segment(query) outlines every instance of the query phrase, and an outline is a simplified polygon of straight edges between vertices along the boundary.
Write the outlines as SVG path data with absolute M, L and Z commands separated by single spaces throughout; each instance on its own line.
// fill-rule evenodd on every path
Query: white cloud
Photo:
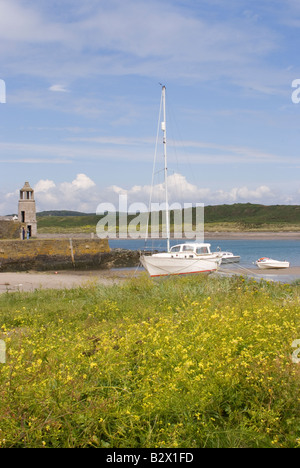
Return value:
M 60 186 L 66 191 L 64 192 L 71 191 L 69 192 L 74 192 L 74 190 L 86 190 L 92 187 L 95 187 L 96 184 L 87 176 L 82 173 L 77 175 L 76 179 L 74 179 L 71 183 L 65 182 Z
M 22 142 L 18 143 L 6 142 L 0 142 L 0 159 L 1 163 L 8 162 L 35 164 L 70 164 L 75 161 L 83 159 L 93 161 L 109 160 L 114 161 L 141 161 L 141 154 L 143 162 L 153 161 L 154 140 L 150 138 L 124 137 L 100 137 L 66 138 L 59 144 L 34 143 Z M 222 164 L 227 166 L 233 163 L 243 164 L 284 163 L 299 166 L 298 157 L 293 157 L 260 150 L 254 148 L 197 141 L 184 141 L 180 143 L 172 141 L 169 145 L 169 163 L 178 166 L 177 151 L 183 149 L 185 160 L 196 165 L 207 164 L 211 166 Z
M 72 182 L 64 182 L 57 184 L 53 180 L 42 179 L 34 185 L 36 203 L 38 211 L 53 210 L 71 210 L 89 213 L 95 213 L 98 205 L 102 203 L 112 203 L 118 212 L 120 200 L 120 195 L 127 195 L 128 209 L 132 203 L 143 203 L 145 207 L 149 206 L 151 185 L 135 185 L 128 189 L 114 185 L 106 187 L 98 187 L 93 180 L 84 173 L 79 173 Z M 205 206 L 210 205 L 240 203 L 283 204 L 300 204 L 300 193 L 282 195 L 278 192 L 265 185 L 252 188 L 246 186 L 236 187 L 226 190 L 218 190 L 214 191 L 206 187 L 201 188 L 189 182 L 183 175 L 176 173 L 168 177 L 169 199 L 170 204 L 178 203 L 182 206 L 186 203 L 204 203 Z M 4 195 L 0 206 L 1 214 L 16 213 L 19 190 Z M 153 188 L 152 202 L 163 204 L 165 193 L 163 184 L 156 184 Z
M 59 92 L 66 93 L 70 91 L 63 85 L 60 84 L 56 84 L 49 87 L 50 92 L 51 91 L 54 92 Z
M 57 14 L 39 3 L 30 2 L 26 7 L 16 0 L 0 0 L 0 39 L 9 44 L 8 63 L 10 69 L 37 76 L 73 79 L 98 75 L 113 75 L 117 76 L 131 74 L 161 78 L 162 66 L 165 79 L 184 78 L 205 80 L 218 78 L 234 80 L 239 86 L 257 85 L 256 78 L 261 69 L 260 58 L 266 56 L 278 48 L 278 39 L 276 31 L 268 29 L 262 22 L 250 22 L 242 16 L 228 20 L 197 15 L 197 8 L 180 8 L 172 2 L 121 0 L 112 0 L 108 2 L 87 2 L 90 7 L 85 9 L 77 1 L 74 6 L 68 4 L 69 18 L 67 22 L 59 7 Z M 276 76 L 272 68 L 266 78 L 261 75 L 260 92 L 269 92 L 269 79 Z M 61 92 L 66 88 L 59 84 L 53 84 L 52 91 Z
M 215 204 L 228 203 L 233 203 L 242 202 L 240 203 L 250 202 L 254 203 L 259 202 L 264 204 L 275 202 L 277 194 L 274 193 L 269 187 L 265 186 L 260 186 L 254 189 L 250 189 L 245 186 L 243 187 L 235 187 L 230 190 L 226 191 L 221 190 L 214 193 L 210 192 L 208 199 Z
M 53 181 L 49 180 L 40 180 L 34 187 L 35 193 L 37 194 L 45 192 L 47 192 L 51 189 L 56 187 L 55 183 Z
M 137 202 L 144 203 L 147 207 L 150 199 L 151 185 L 136 185 L 128 189 L 123 188 L 115 185 L 100 189 L 89 177 L 84 174 L 78 174 L 76 178 L 71 182 L 64 182 L 58 185 L 51 181 L 39 181 L 36 185 L 37 189 L 37 199 L 41 210 L 52 209 L 68 209 L 91 212 L 95 212 L 99 203 L 113 203 L 118 211 L 120 195 L 127 195 L 128 205 Z M 250 189 L 247 187 L 236 187 L 226 191 L 225 190 L 213 191 L 208 188 L 202 188 L 190 183 L 182 174 L 172 174 L 168 179 L 169 199 L 170 203 L 197 203 L 212 204 L 244 202 L 256 202 L 267 203 L 276 200 L 276 195 L 268 186 L 260 186 L 254 189 Z M 163 184 L 157 184 L 153 187 L 152 200 L 153 203 L 163 203 L 165 193 Z
M 0 18 L 0 37 L 1 41 L 5 40 L 15 42 L 58 42 L 66 39 L 67 35 L 62 25 L 50 22 L 35 8 L 23 5 L 20 1 L 14 0 L 0 0 L 0 9 L 1 13 Z
M 168 191 L 170 203 L 193 203 L 216 204 L 244 202 L 251 202 L 270 203 L 276 199 L 276 195 L 268 186 L 260 186 L 254 189 L 250 189 L 246 186 L 240 187 L 235 187 L 229 190 L 221 190 L 213 191 L 209 188 L 201 188 L 191 183 L 181 174 L 176 173 L 168 177 Z M 116 186 L 109 187 L 109 189 L 114 195 L 126 194 L 130 203 L 137 201 L 143 201 L 147 206 L 151 191 L 151 185 L 145 186 L 135 186 L 130 189 L 126 190 Z M 165 191 L 164 184 L 158 184 L 153 187 L 152 201 L 155 202 L 163 203 L 165 199 Z
M 93 181 L 86 175 L 80 172 L 72 182 L 63 182 L 59 184 L 55 184 L 55 182 L 50 180 L 40 180 L 35 186 L 37 207 L 39 211 L 65 209 L 87 212 L 94 212 L 98 202 L 98 190 L 94 181 Z

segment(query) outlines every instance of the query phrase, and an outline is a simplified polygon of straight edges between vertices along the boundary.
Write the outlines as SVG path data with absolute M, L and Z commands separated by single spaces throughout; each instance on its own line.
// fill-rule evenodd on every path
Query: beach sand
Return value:
M 258 268 L 246 268 L 242 267 L 238 264 L 236 264 L 231 266 L 230 265 L 222 266 L 220 269 L 221 272 L 241 274 L 245 273 L 254 274 L 261 276 L 269 275 L 278 276 L 299 276 L 300 279 L 300 267 L 296 266 L 291 267 L 283 269 L 266 269 L 262 270 Z
M 21 291 L 33 291 L 37 289 L 69 289 L 79 287 L 85 287 L 91 285 L 102 284 L 107 286 L 119 283 L 135 275 L 135 269 L 126 270 L 121 269 L 119 270 L 67 271 L 49 272 L 37 272 L 33 271 L 25 272 L 4 272 L 0 273 L 0 293 Z
M 269 281 L 275 281 L 289 283 L 300 279 L 300 267 L 296 266 L 290 267 L 286 269 L 266 269 L 262 270 L 258 268 L 247 268 L 243 267 L 238 264 L 232 265 L 221 266 L 217 273 L 218 275 L 225 276 L 241 275 L 253 278 L 259 281 L 261 279 Z
M 122 269 L 104 270 L 82 271 L 36 272 L 35 271 L 23 272 L 4 272 L 0 273 L 0 293 L 11 292 L 30 292 L 40 289 L 69 289 L 79 287 L 85 287 L 99 284 L 109 286 L 120 283 L 125 280 L 144 273 L 144 270 L 130 269 Z M 256 279 L 262 279 L 289 282 L 300 278 L 300 267 L 292 267 L 280 270 L 270 269 L 262 271 L 257 268 L 244 268 L 237 265 L 221 267 L 217 274 L 223 276 L 240 275 L 253 277 Z
M 249 240 L 247 239 L 258 240 L 300 240 L 300 231 L 233 231 L 229 232 L 225 231 L 204 231 L 204 239 L 221 239 L 226 240 L 242 239 Z M 63 238 L 82 239 L 91 239 L 91 234 L 83 233 L 65 233 L 67 234 L 60 233 L 58 234 L 46 233 L 44 234 L 37 234 L 37 239 L 59 239 Z M 190 233 L 186 232 L 187 237 L 186 240 L 195 240 L 194 236 L 196 236 L 194 232 Z M 137 239 L 144 240 L 144 236 L 142 236 Z M 158 239 L 155 237 L 151 237 L 151 239 Z M 171 232 L 171 238 L 174 238 Z M 97 238 L 96 234 L 92 234 Z M 112 240 L 119 240 L 117 238 Z M 178 240 L 182 239 L 181 236 Z
M 236 240 L 234 239 L 241 240 L 300 240 L 300 232 L 294 231 L 280 231 L 276 232 L 270 231 L 271 232 L 265 231 L 256 231 L 234 232 L 218 232 L 214 231 L 210 232 L 208 231 L 204 234 L 205 239 Z

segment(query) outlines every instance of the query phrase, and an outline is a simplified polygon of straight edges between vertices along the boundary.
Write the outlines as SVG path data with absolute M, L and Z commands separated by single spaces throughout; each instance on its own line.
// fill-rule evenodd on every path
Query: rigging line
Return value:
M 172 145 L 172 149 L 175 161 L 174 164 L 175 170 L 173 170 L 173 174 L 177 173 L 181 175 L 181 169 L 179 161 L 178 152 L 178 143 L 175 138 L 175 130 L 179 136 L 178 126 L 175 113 L 171 103 L 167 96 L 166 98 L 167 100 L 169 114 L 170 124 L 170 129 Z M 180 186 L 176 186 L 176 192 L 179 192 L 179 196 L 181 201 L 183 198 L 183 192 L 182 183 L 180 183 Z
M 263 276 L 247 268 L 240 265 L 235 265 L 235 266 L 237 269 L 236 271 L 227 269 L 222 270 L 220 267 L 219 272 L 221 273 L 238 274 L 240 273 L 237 271 L 239 269 L 246 272 L 247 273 L 252 275 L 250 276 L 254 276 L 261 279 Z
M 153 164 L 152 177 L 150 193 L 150 197 L 148 211 L 148 215 L 146 227 L 145 240 L 145 246 L 148 239 L 149 220 L 151 211 L 152 198 L 153 194 L 153 190 L 155 171 L 157 155 L 158 140 L 160 124 L 162 108 L 162 95 L 161 97 L 159 113 L 157 129 L 156 140 L 155 149 L 154 160 Z
M 237 269 L 240 269 L 244 271 L 249 272 L 249 273 L 258 277 L 260 277 L 260 275 L 259 274 L 252 271 L 247 268 L 240 265 L 235 265 L 239 268 Z
M 191 184 L 198 188 L 198 179 L 196 175 L 197 173 L 197 167 L 195 170 L 195 164 L 192 163 L 191 153 L 189 150 L 188 152 L 189 144 L 187 141 L 183 139 L 182 134 L 179 123 L 178 118 L 179 113 L 175 113 L 171 103 L 168 100 L 168 108 L 170 117 L 170 121 L 171 133 L 172 131 L 172 124 L 175 131 L 178 136 L 177 141 L 173 135 L 173 142 L 177 169 L 178 173 L 183 175 L 186 174 L 186 179 L 191 181 Z M 184 196 L 184 185 L 181 183 L 180 189 L 182 199 Z M 177 151 L 180 147 L 180 158 L 184 158 L 184 164 L 183 159 L 179 160 Z M 182 115 L 182 112 L 179 114 Z
M 157 171 L 156 170 L 155 175 L 156 175 L 160 173 L 164 172 L 164 169 L 161 169 Z
M 141 262 L 140 260 L 139 263 L 136 267 L 136 268 L 132 274 L 131 277 L 132 279 L 135 275 L 136 276 L 137 271 L 140 267 L 144 267 L 143 266 Z
M 171 153 L 173 156 L 174 161 L 173 163 L 174 167 L 173 174 L 174 176 L 172 180 L 173 185 L 176 196 L 176 200 L 172 200 L 183 204 L 187 202 L 195 204 L 194 195 L 189 194 L 189 191 L 186 190 L 186 184 L 189 184 L 189 180 L 191 179 L 191 184 L 197 187 L 197 184 L 195 176 L 195 169 L 192 171 L 191 162 L 187 150 L 187 143 L 183 140 L 181 131 L 178 123 L 177 114 L 174 110 L 174 108 L 167 95 L 166 97 L 168 108 L 169 122 L 170 132 L 169 132 L 172 143 L 171 148 Z M 178 174 L 178 176 L 174 175 Z

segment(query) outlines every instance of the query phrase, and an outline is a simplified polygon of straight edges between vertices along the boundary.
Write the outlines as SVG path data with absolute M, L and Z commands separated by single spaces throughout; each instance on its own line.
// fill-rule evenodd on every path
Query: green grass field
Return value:
M 300 284 L 287 285 L 249 280 L 242 277 L 227 278 L 209 277 L 179 277 L 153 281 L 145 275 L 111 287 L 95 286 L 70 290 L 36 291 L 32 293 L 5 293 L 0 296 L 0 339 L 6 343 L 6 364 L 0 364 L 0 447 L 77 447 L 136 448 L 251 447 L 300 448 L 300 365 L 292 361 L 293 342 L 300 338 Z
M 214 206 L 206 206 L 204 211 L 205 231 L 209 232 L 216 231 L 220 232 L 229 231 L 241 232 L 246 231 L 300 231 L 300 206 L 294 205 L 281 205 L 271 206 L 257 205 L 248 203 L 246 204 L 220 205 Z M 86 233 L 95 232 L 97 224 L 101 217 L 94 214 L 88 214 L 64 211 L 38 213 L 38 229 L 39 233 L 60 233 L 79 232 Z M 171 211 L 171 233 L 174 217 L 174 213 Z M 128 220 L 129 224 L 135 217 L 135 215 L 129 215 Z M 195 222 L 195 210 L 193 214 Z M 163 228 L 160 223 L 160 230 Z

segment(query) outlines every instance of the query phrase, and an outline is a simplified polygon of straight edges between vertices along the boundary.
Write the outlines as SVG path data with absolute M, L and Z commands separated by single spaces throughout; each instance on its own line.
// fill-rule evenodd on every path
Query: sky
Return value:
M 16 213 L 19 190 L 27 180 L 34 189 L 38 211 L 63 209 L 95 213 L 100 203 L 113 203 L 118 210 L 120 195 L 126 195 L 129 205 L 135 202 L 149 203 L 161 94 L 161 83 L 166 86 L 167 120 L 168 181 L 170 202 L 211 205 L 239 203 L 284 204 L 300 204 L 299 170 L 300 166 L 300 1 L 293 0 L 125 0 L 0 0 L 0 215 Z M 153 191 L 156 200 L 162 191 L 163 149 L 158 145 Z

